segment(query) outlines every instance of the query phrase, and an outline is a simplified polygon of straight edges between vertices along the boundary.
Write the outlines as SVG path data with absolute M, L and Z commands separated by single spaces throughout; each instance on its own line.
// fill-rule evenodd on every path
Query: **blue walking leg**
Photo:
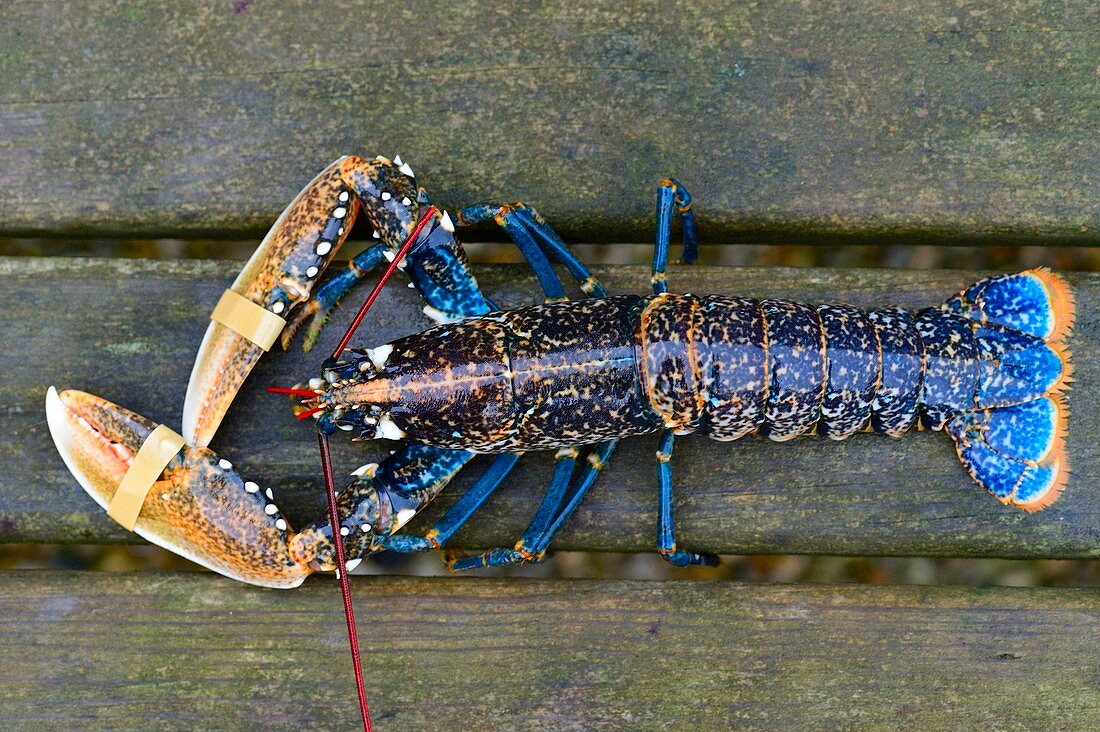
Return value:
M 672 221 L 675 212 L 679 212 L 682 220 L 683 248 L 681 258 L 684 263 L 693 264 L 698 258 L 698 234 L 690 194 L 677 180 L 669 178 L 662 181 L 658 189 L 656 212 L 656 239 L 654 248 L 651 280 L 654 292 L 660 294 L 667 291 L 666 276 L 665 274 L 670 244 Z
M 566 299 L 564 289 L 550 262 L 531 233 L 510 211 L 510 207 L 493 204 L 477 204 L 461 210 L 456 217 L 458 225 L 469 225 L 494 220 L 506 233 L 528 262 L 542 286 L 547 301 L 558 301 Z
M 531 551 L 540 555 L 546 551 L 554 536 L 577 509 L 616 449 L 619 440 L 612 440 L 595 446 L 589 454 L 584 467 L 576 480 L 574 488 L 565 504 L 549 527 L 539 536 L 534 541 L 531 546 Z
M 483 504 L 509 473 L 521 457 L 523 453 L 507 453 L 497 456 L 487 469 L 469 489 L 439 519 L 423 537 L 402 533 L 392 535 L 386 539 L 383 546 L 387 550 L 399 552 L 422 552 L 443 547 Z
M 658 551 L 661 556 L 672 565 L 682 567 L 693 565 L 717 566 L 719 559 L 715 554 L 700 554 L 677 550 L 676 545 L 673 516 L 672 479 L 670 462 L 673 449 L 674 435 L 671 430 L 663 430 L 657 453 L 659 489 L 659 502 Z
M 523 536 L 540 534 L 550 526 L 566 497 L 578 453 L 577 448 L 564 448 L 556 454 L 555 470 L 549 486 L 536 513 Z M 459 571 L 489 566 L 498 566 L 521 563 L 525 561 L 536 561 L 541 558 L 522 549 L 522 538 L 514 548 L 503 548 L 491 549 L 480 555 L 465 557 L 450 557 L 446 565 L 453 571 Z
M 553 229 L 535 209 L 522 202 L 509 204 L 479 204 L 468 207 L 459 212 L 457 219 L 459 225 L 475 224 L 492 219 L 502 226 L 517 245 L 519 244 L 512 232 L 521 229 L 534 238 L 544 253 L 564 265 L 586 295 L 592 297 L 606 297 L 608 293 L 587 267 L 569 248 Z
M 538 513 L 514 548 L 501 548 L 491 549 L 480 555 L 451 560 L 448 565 L 453 572 L 487 567 L 512 565 L 541 560 L 555 535 L 578 507 L 614 451 L 617 441 L 611 441 L 596 446 L 588 456 L 587 463 L 568 492 L 558 481 L 562 478 L 562 470 L 557 470 Z M 559 452 L 559 469 L 563 454 L 572 464 L 576 458 L 576 449 L 565 449 Z M 573 469 L 571 464 L 565 477 L 566 483 Z M 552 505 L 553 511 L 547 511 Z

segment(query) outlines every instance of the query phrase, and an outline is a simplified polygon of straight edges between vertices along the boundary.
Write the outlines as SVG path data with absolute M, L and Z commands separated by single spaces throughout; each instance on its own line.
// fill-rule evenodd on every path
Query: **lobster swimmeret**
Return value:
M 659 187 L 652 296 L 610 296 L 535 211 L 522 204 L 473 206 L 458 214 L 458 224 L 495 219 L 519 247 L 539 277 L 546 304 L 498 312 L 478 289 L 447 213 L 437 214 L 401 160 L 343 158 L 322 172 L 284 212 L 232 288 L 271 313 L 291 315 L 283 346 L 307 318 L 306 346 L 312 345 L 332 307 L 367 271 L 389 258 L 414 230 L 420 232 L 405 269 L 440 325 L 371 349 L 350 350 L 297 390 L 305 402 L 296 409 L 326 433 L 349 432 L 353 439 L 398 439 L 407 444 L 380 465 L 363 466 L 339 496 L 339 516 L 347 552 L 356 560 L 375 550 L 421 551 L 442 547 L 503 480 L 524 451 L 557 448 L 557 464 L 544 500 L 518 544 L 452 562 L 455 570 L 537 560 L 589 490 L 622 436 L 661 432 L 657 454 L 660 497 L 658 551 L 674 565 L 712 564 L 716 557 L 677 550 L 672 517 L 671 455 L 675 436 L 696 432 L 724 441 L 759 432 L 780 441 L 815 432 L 838 440 L 866 429 L 898 437 L 913 426 L 948 432 L 969 475 L 1001 501 L 1033 512 L 1056 500 L 1069 476 L 1064 448 L 1067 413 L 1062 395 L 1072 371 L 1064 342 L 1073 322 L 1073 297 L 1063 279 L 1043 268 L 981 280 L 940 306 L 912 313 L 892 307 L 863 312 L 849 307 L 666 292 L 665 275 L 672 217 L 683 216 L 685 261 L 696 258 L 696 231 L 690 195 L 670 179 Z M 333 568 L 333 535 L 325 518 L 294 534 L 266 492 L 206 447 L 238 389 L 264 350 L 220 323 L 212 322 L 197 357 L 185 407 L 182 447 L 146 497 L 134 530 L 152 541 L 228 576 L 269 587 L 296 587 L 312 570 Z M 86 491 L 105 508 L 154 424 L 116 405 L 83 392 L 51 390 L 46 400 L 50 430 L 66 463 Z M 400 530 L 477 453 L 499 453 L 487 470 L 423 537 Z M 358 215 L 368 218 L 379 241 L 316 291 L 312 289 Z M 563 264 L 589 297 L 567 301 L 552 262 Z

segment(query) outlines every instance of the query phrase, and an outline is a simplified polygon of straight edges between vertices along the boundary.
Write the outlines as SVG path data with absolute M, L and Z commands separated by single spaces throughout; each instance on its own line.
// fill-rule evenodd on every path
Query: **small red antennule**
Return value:
M 317 392 L 313 390 L 291 388 L 270 386 L 266 388 L 269 393 L 280 394 L 284 394 L 306 398 L 314 398 L 318 396 Z
M 321 411 L 323 411 L 325 407 L 323 406 L 318 406 L 302 412 L 296 415 L 296 419 L 301 421 L 306 419 Z

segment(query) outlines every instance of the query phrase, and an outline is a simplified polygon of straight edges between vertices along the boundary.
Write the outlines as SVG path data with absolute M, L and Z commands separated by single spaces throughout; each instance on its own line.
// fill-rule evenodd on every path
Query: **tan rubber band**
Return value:
M 186 443 L 183 437 L 164 425 L 159 425 L 149 436 L 142 445 L 123 479 L 119 485 L 107 509 L 108 515 L 128 530 L 133 530 L 147 495 L 159 478 L 168 463 Z
M 285 326 L 286 320 L 232 290 L 226 290 L 211 315 L 211 319 L 227 327 L 266 351 L 270 350 Z

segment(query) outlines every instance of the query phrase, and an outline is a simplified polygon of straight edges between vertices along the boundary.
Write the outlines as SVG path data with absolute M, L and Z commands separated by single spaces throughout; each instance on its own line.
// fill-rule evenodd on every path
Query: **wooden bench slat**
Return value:
M 1037 557 L 1096 557 L 1100 548 L 1100 493 L 1094 490 L 1100 468 L 1100 409 L 1096 405 L 1100 350 L 1094 313 L 1100 312 L 1100 275 L 1073 274 L 1081 316 L 1072 341 L 1079 381 L 1072 392 L 1069 454 L 1074 471 L 1064 497 L 1049 510 L 1033 515 L 1004 507 L 971 483 L 945 434 L 915 433 L 898 440 L 863 434 L 843 442 L 811 437 L 782 445 L 756 437 L 728 444 L 695 437 L 679 440 L 673 463 L 681 544 L 688 548 L 726 553 L 826 553 L 833 554 Z M 5 292 L 4 346 L 0 353 L 0 402 L 4 411 L 0 463 L 0 540 L 45 542 L 112 542 L 133 540 L 84 494 L 57 456 L 44 422 L 43 399 L 48 385 L 87 390 L 178 428 L 188 375 L 211 308 L 241 265 L 228 262 L 0 258 L 0 291 Z M 314 355 L 273 350 L 244 388 L 213 444 L 249 478 L 271 487 L 295 527 L 324 511 L 312 429 L 292 419 L 286 399 L 265 394 L 265 386 L 294 384 L 319 373 L 322 354 L 338 340 L 353 312 L 348 307 L 337 313 Z M 978 278 L 974 273 L 862 270 L 675 268 L 669 275 L 673 290 L 794 298 L 810 302 L 840 301 L 862 306 L 897 304 L 913 308 L 935 304 Z M 657 504 L 652 436 L 627 440 L 580 510 L 560 534 L 554 548 L 646 552 L 654 547 Z M 551 473 L 549 454 L 527 456 L 509 481 L 455 540 L 461 547 L 510 546 L 532 516 Z M 428 325 L 414 292 L 398 285 L 385 291 L 356 342 L 370 346 Z M 504 307 L 532 301 L 537 288 L 525 268 L 504 266 L 479 269 L 481 285 Z M 388 446 L 335 440 L 333 457 L 339 474 L 384 457 Z M 649 273 L 638 267 L 600 267 L 597 271 L 612 292 L 645 292 Z M 435 517 L 476 474 L 467 470 L 424 517 Z
M 805 585 L 747 585 L 719 582 L 465 580 L 386 577 L 353 581 L 370 700 L 376 724 L 389 729 L 772 729 L 826 729 L 903 726 L 915 729 L 1095 729 L 1100 723 L 1100 691 L 1095 683 L 1095 662 L 1081 656 L 1100 642 L 1100 595 L 1095 590 Z M 292 729 L 354 727 L 357 711 L 337 587 L 330 581 L 312 581 L 294 592 L 264 591 L 201 573 L 0 572 L 0 636 L 5 658 L 0 677 L 0 722 L 5 728 L 41 725 L 95 729 L 237 728 Z
M 402 154 L 440 201 L 453 207 L 490 199 L 528 199 L 570 236 L 622 241 L 650 235 L 653 186 L 666 175 L 679 176 L 696 193 L 703 234 L 716 240 L 815 239 L 843 236 L 945 241 L 1096 242 L 1100 215 L 1100 133 L 1095 112 L 1100 84 L 1094 6 L 1086 0 L 1047 5 L 1011 0 L 960 7 L 954 2 L 878 2 L 853 10 L 839 2 L 703 3 L 670 11 L 667 5 L 620 0 L 595 6 L 508 0 L 493 4 L 451 3 L 438 15 L 416 13 L 400 3 L 206 2 L 199 0 L 3 3 L 0 20 L 0 234 L 221 235 L 260 232 L 318 169 L 340 154 Z

